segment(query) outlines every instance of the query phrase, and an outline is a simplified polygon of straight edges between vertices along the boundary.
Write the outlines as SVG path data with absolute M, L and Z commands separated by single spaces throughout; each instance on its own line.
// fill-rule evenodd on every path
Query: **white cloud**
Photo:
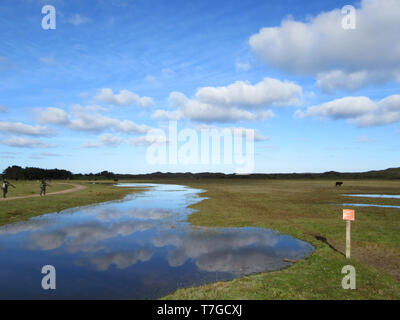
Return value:
M 54 153 L 47 152 L 43 152 L 39 154 L 41 155 L 39 156 L 48 157 L 60 157 L 63 155 Z
M 98 142 L 87 142 L 82 145 L 82 147 L 87 148 L 91 148 L 110 147 L 116 147 L 120 145 L 123 141 L 123 139 L 119 137 L 111 135 L 112 134 L 103 134 L 105 135 L 101 135 L 98 139 Z
M 139 97 L 139 95 L 128 90 L 121 90 L 118 94 L 114 94 L 112 90 L 108 88 L 103 88 L 100 92 L 95 98 L 97 100 L 103 102 L 109 103 L 113 105 L 122 106 L 126 106 L 131 105 L 134 103 L 143 108 L 145 108 L 153 105 L 154 103 L 153 99 L 149 97 Z
M 138 125 L 129 120 L 120 120 L 102 115 L 97 112 L 88 113 L 87 111 L 94 110 L 102 111 L 102 107 L 95 106 L 83 107 L 79 105 L 75 105 L 71 108 L 75 118 L 68 115 L 66 111 L 58 108 L 48 108 L 43 110 L 37 109 L 35 110 L 37 115 L 37 120 L 43 123 L 61 125 L 69 128 L 73 130 L 91 132 L 98 132 L 108 130 L 113 130 L 118 132 L 131 133 L 147 133 L 151 128 L 145 125 Z
M 367 97 L 347 97 L 340 99 L 338 99 L 315 106 L 309 107 L 304 111 L 298 110 L 295 114 L 296 117 L 313 117 L 333 119 L 346 119 L 354 123 L 359 127 L 369 127 L 395 123 L 400 122 L 400 95 L 393 95 L 378 101 L 374 101 Z
M 149 131 L 150 127 L 143 125 L 138 125 L 133 122 L 129 120 L 123 120 L 123 121 L 98 114 L 81 114 L 75 119 L 69 121 L 68 128 L 79 131 L 97 132 L 107 130 L 114 130 L 119 132 L 132 133 L 145 133 Z
M 400 82 L 400 43 L 397 38 L 400 33 L 400 0 L 361 0 L 361 6 L 357 10 L 357 22 L 355 30 L 346 30 L 342 28 L 342 22 L 343 16 L 340 9 L 322 13 L 306 22 L 295 21 L 290 18 L 282 21 L 279 27 L 263 28 L 249 39 L 249 43 L 252 48 L 268 65 L 297 74 L 317 76 L 317 84 L 325 90 L 330 91 L 338 88 L 353 90 L 370 83 L 393 81 Z
M 257 119 L 273 117 L 273 112 L 267 108 L 279 106 L 289 106 L 299 104 L 302 93 L 302 88 L 294 83 L 286 81 L 283 82 L 277 79 L 265 78 L 264 80 L 254 85 L 248 82 L 238 81 L 226 87 L 205 87 L 198 89 L 194 98 L 190 99 L 180 92 L 172 92 L 169 97 L 170 103 L 179 109 L 173 111 L 161 110 L 157 110 L 153 115 L 154 118 L 160 119 L 175 120 L 185 118 L 200 122 L 230 122 L 253 121 Z
M 34 139 L 25 138 L 17 137 L 13 137 L 11 138 L 5 139 L 0 142 L 3 144 L 11 147 L 26 148 L 48 148 L 57 147 L 54 145 L 50 144 Z
M 373 111 L 377 108 L 376 104 L 367 97 L 346 97 L 339 99 L 335 100 L 316 106 L 309 107 L 303 114 L 305 116 L 317 116 L 321 118 L 346 119 L 357 117 L 362 115 Z M 302 116 L 301 110 L 300 112 L 296 112 L 297 115 Z
M 51 134 L 51 132 L 47 127 L 36 125 L 37 126 L 28 125 L 23 123 L 17 122 L 0 122 L 0 133 L 7 134 L 29 135 L 30 136 L 46 136 Z
M 152 145 L 159 144 L 164 144 L 168 142 L 167 138 L 165 136 L 159 135 L 146 135 L 148 136 L 143 136 L 129 139 L 128 143 L 133 146 L 139 147 Z
M 149 107 L 150 106 L 154 105 L 154 102 L 152 98 L 148 97 L 142 97 L 142 99 L 141 97 L 137 103 L 140 107 L 145 108 Z
M 108 134 L 106 134 L 99 137 L 99 141 L 102 145 L 112 147 L 119 146 L 123 141 L 123 139 L 119 137 Z
M 89 22 L 90 20 L 90 19 L 84 16 L 81 16 L 80 14 L 76 14 L 67 19 L 67 23 L 69 23 L 77 27 L 84 24 Z
M 0 106 L 0 112 L 6 112 L 7 110 L 7 108 L 5 106 L 1 105 Z
M 175 111 L 170 111 L 164 110 L 158 109 L 160 110 L 157 110 L 153 113 L 152 118 L 162 120 L 166 120 L 170 121 L 179 120 L 183 117 L 183 115 L 179 110 Z
M 366 71 L 360 71 L 349 73 L 339 70 L 334 70 L 334 71 L 323 73 L 317 75 L 317 85 L 322 88 L 326 92 L 332 92 L 338 88 L 349 90 L 355 90 L 371 82 L 370 73 Z
M 51 124 L 55 124 L 59 125 L 66 124 L 69 122 L 69 118 L 67 112 L 61 109 L 57 108 L 49 107 L 51 108 L 41 109 L 35 109 L 36 115 L 37 115 L 36 120 L 41 123 Z
M 253 108 L 258 108 L 268 106 L 297 105 L 302 94 L 302 88 L 293 82 L 285 81 L 283 82 L 279 80 L 270 78 L 265 78 L 264 80 L 254 85 L 253 85 L 248 82 L 238 81 L 226 87 L 208 87 L 200 88 L 196 94 L 197 99 L 202 102 L 214 105 L 227 106 L 235 106 Z
M 97 112 L 104 111 L 108 111 L 109 109 L 97 105 L 93 105 L 83 106 L 78 104 L 71 106 L 71 109 L 73 113 L 80 113 L 89 111 Z

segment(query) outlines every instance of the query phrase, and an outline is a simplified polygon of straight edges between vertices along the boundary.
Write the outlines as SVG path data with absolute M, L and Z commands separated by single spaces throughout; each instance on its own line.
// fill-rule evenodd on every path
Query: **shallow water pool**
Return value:
M 123 200 L 77 208 L 33 218 L 26 221 L 0 227 L 0 299 L 152 299 L 161 297 L 179 288 L 198 285 L 223 280 L 228 280 L 250 274 L 281 269 L 289 265 L 284 259 L 300 259 L 308 257 L 314 248 L 304 241 L 266 229 L 250 228 L 224 229 L 194 227 L 184 221 L 193 210 L 186 207 L 202 200 L 199 190 L 177 185 L 161 185 L 125 184 L 120 187 L 149 187 L 143 193 L 128 196 Z M 41 271 L 44 264 L 56 267 L 56 290 L 43 290 L 41 286 L 42 276 Z

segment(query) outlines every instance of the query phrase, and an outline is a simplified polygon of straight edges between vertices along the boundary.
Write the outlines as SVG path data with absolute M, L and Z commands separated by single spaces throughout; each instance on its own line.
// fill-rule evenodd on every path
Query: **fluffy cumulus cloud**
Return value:
M 37 125 L 35 126 L 30 125 L 18 122 L 0 122 L 0 133 L 7 134 L 27 135 L 30 136 L 47 136 L 51 134 L 51 131 L 46 127 Z
M 135 93 L 128 90 L 121 90 L 118 94 L 116 93 L 114 94 L 112 90 L 108 88 L 103 88 L 100 92 L 95 98 L 96 100 L 118 106 L 128 106 L 134 104 L 144 108 L 154 105 L 153 99 L 149 97 L 141 97 Z
M 315 106 L 310 107 L 303 111 L 299 110 L 294 114 L 298 117 L 314 117 L 337 120 L 340 119 L 345 119 L 354 123 L 359 127 L 370 127 L 396 123 L 400 122 L 400 95 L 393 95 L 378 101 L 374 101 L 367 97 L 347 97 L 338 99 Z
M 50 107 L 51 108 L 41 109 L 36 109 L 35 111 L 37 114 L 37 121 L 43 123 L 51 124 L 55 124 L 59 125 L 66 124 L 69 122 L 69 118 L 67 112 L 64 110 L 58 108 L 54 108 Z
M 120 120 L 113 118 L 107 117 L 103 115 L 97 114 L 81 114 L 76 118 L 69 121 L 68 128 L 79 131 L 87 131 L 98 132 L 111 129 L 119 132 L 132 133 L 144 133 L 148 131 L 149 127 L 142 125 L 138 125 L 133 122 L 129 120 Z
M 55 147 L 55 145 L 46 143 L 35 139 L 20 137 L 10 137 L 12 138 L 7 138 L 0 141 L 3 144 L 10 147 L 25 148 L 50 148 Z
M 109 130 L 126 133 L 147 133 L 151 128 L 145 125 L 139 125 L 129 120 L 121 120 L 106 116 L 103 115 L 98 112 L 89 112 L 94 109 L 76 105 L 72 108 L 73 118 L 65 110 L 57 108 L 51 108 L 36 110 L 37 120 L 43 123 L 50 124 L 61 125 L 73 130 L 89 132 L 99 132 Z
M 269 78 L 265 78 L 264 80 L 254 85 L 248 82 L 238 81 L 230 85 L 223 87 L 205 87 L 198 89 L 194 98 L 187 98 L 183 93 L 177 92 L 172 92 L 169 98 L 171 105 L 177 107 L 175 111 L 157 110 L 153 115 L 154 118 L 167 120 L 188 119 L 201 122 L 233 122 L 250 121 L 263 118 L 273 117 L 273 112 L 269 109 L 270 107 L 298 105 L 302 96 L 302 88 L 293 82 L 283 81 Z
M 400 43 L 397 38 L 400 33 L 400 0 L 362 0 L 360 6 L 356 12 L 356 30 L 345 30 L 342 26 L 343 15 L 340 9 L 322 13 L 305 22 L 301 22 L 290 19 L 283 20 L 280 26 L 264 28 L 250 38 L 249 43 L 252 49 L 269 65 L 295 74 L 316 75 L 318 85 L 326 91 L 331 91 L 339 88 L 353 90 L 371 83 L 393 81 L 400 82 Z

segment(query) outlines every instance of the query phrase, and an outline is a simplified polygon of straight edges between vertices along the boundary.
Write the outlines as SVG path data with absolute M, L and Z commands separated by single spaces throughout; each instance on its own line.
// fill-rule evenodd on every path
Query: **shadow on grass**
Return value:
M 337 249 L 332 245 L 330 244 L 326 238 L 320 235 L 314 235 L 314 237 L 315 239 L 324 243 L 330 247 L 331 249 L 340 254 L 343 256 L 345 256 L 345 254 Z

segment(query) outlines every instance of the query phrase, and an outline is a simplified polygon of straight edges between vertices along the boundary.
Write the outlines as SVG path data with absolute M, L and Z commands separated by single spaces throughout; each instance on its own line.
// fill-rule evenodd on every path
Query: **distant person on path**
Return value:
M 45 197 L 46 193 L 46 188 L 51 185 L 47 184 L 45 179 L 43 177 L 40 187 L 41 189 L 40 196 L 44 195 Z
M 11 186 L 14 188 L 17 188 L 6 180 L 4 178 L 1 186 L 2 191 L 3 189 L 3 198 L 6 198 L 6 196 L 8 192 L 8 187 Z

